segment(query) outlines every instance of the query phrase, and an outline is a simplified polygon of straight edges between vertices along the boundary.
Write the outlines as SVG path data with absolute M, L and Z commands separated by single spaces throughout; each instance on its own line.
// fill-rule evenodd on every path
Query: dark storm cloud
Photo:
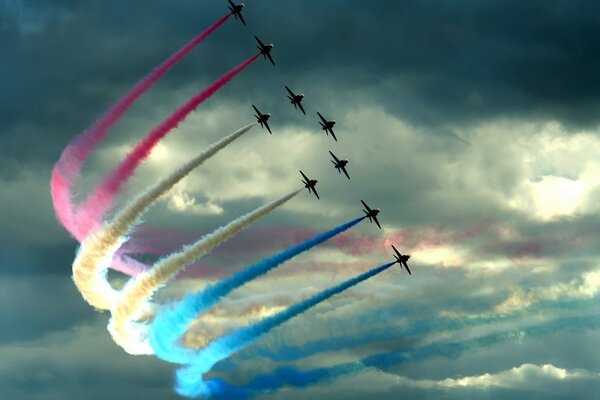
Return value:
M 76 241 L 67 239 L 65 234 L 64 243 L 55 243 L 44 245 L 35 244 L 22 238 L 18 240 L 7 240 L 0 243 L 0 274 L 7 276 L 30 275 L 44 274 L 67 276 L 71 271 L 71 264 L 75 255 Z
M 65 330 L 85 321 L 91 321 L 96 315 L 82 300 L 68 275 L 64 274 L 60 276 L 39 274 L 38 276 L 14 277 L 3 276 L 0 282 L 0 345 L 13 342 L 24 343 L 41 338 L 53 332 Z
M 0 344 L 0 356 L 3 361 L 0 367 L 0 384 L 2 388 L 2 395 L 12 399 L 45 400 L 104 399 L 109 398 L 122 400 L 141 397 L 145 399 L 177 399 L 171 388 L 171 367 L 153 358 L 147 357 L 132 357 L 123 353 L 111 340 L 105 329 L 106 318 L 98 317 L 95 321 L 75 326 L 49 334 L 45 337 L 26 343 Z
M 335 103 L 362 104 L 369 99 L 384 103 L 392 113 L 429 127 L 450 123 L 456 124 L 502 115 L 535 115 L 555 117 L 571 123 L 597 123 L 598 68 L 599 4 L 590 1 L 524 2 L 513 1 L 479 2 L 345 2 L 337 1 L 302 3 L 264 1 L 248 4 L 245 11 L 249 27 L 230 21 L 166 78 L 140 107 L 161 101 L 159 93 L 167 93 L 195 81 L 199 87 L 254 52 L 253 33 L 277 44 L 274 53 L 278 66 L 255 65 L 233 87 L 222 91 L 221 99 L 232 96 L 283 108 L 283 82 L 306 93 L 312 106 L 332 112 L 341 107 Z M 49 19 L 41 31 L 25 35 L 3 30 L 2 35 L 2 86 L 8 89 L 0 99 L 2 146 L 23 161 L 49 163 L 56 158 L 64 143 L 90 123 L 99 113 L 159 61 L 225 12 L 225 1 L 206 4 L 189 1 L 169 5 L 157 0 L 140 3 L 134 2 L 38 2 L 33 10 L 55 9 L 64 10 L 58 17 Z M 39 139 L 38 146 L 30 146 L 33 136 Z
M 431 307 L 431 313 L 443 310 L 477 312 L 503 302 L 519 284 L 526 288 L 571 281 L 596 265 L 599 218 L 587 215 L 551 222 L 534 222 L 522 211 L 506 210 L 506 199 L 526 176 L 518 162 L 524 155 L 500 141 L 478 143 L 476 137 L 472 147 L 455 139 L 425 137 L 429 131 L 451 136 L 469 124 L 507 115 L 518 120 L 555 117 L 565 124 L 597 124 L 599 7 L 595 2 L 539 1 L 442 2 L 336 1 L 293 2 L 248 0 L 244 12 L 248 27 L 231 20 L 171 72 L 133 108 L 104 147 L 138 138 L 190 95 L 254 52 L 253 33 L 274 44 L 275 69 L 260 59 L 206 105 L 207 114 L 222 105 L 241 108 L 240 125 L 250 118 L 251 101 L 277 116 L 275 128 L 298 127 L 298 116 L 284 100 L 283 83 L 306 94 L 307 111 L 314 116 L 315 109 L 338 119 L 348 140 L 336 144 L 352 162 L 351 183 L 337 179 L 327 159 L 303 158 L 323 186 L 322 210 L 339 212 L 326 215 L 293 208 L 280 210 L 258 226 L 299 224 L 319 229 L 356 215 L 361 197 L 382 208 L 389 227 L 446 227 L 457 232 L 486 222 L 507 224 L 516 236 L 502 239 L 493 229 L 450 243 L 467 248 L 480 257 L 551 259 L 557 268 L 530 276 L 530 269 L 514 264 L 507 272 L 476 276 L 462 269 L 415 264 L 416 276 L 392 289 Z M 69 278 L 76 243 L 55 222 L 48 195 L 49 170 L 66 144 L 146 72 L 227 11 L 224 1 L 85 1 L 22 1 L 29 11 L 4 23 L 0 33 L 0 203 L 3 230 L 0 234 L 0 359 L 15 370 L 0 370 L 0 385 L 10 398 L 128 398 L 173 398 L 170 368 L 150 357 L 129 357 L 112 344 L 105 328 L 107 316 L 99 316 L 83 302 Z M 497 356 L 508 369 L 517 361 L 555 362 L 561 367 L 597 369 L 598 361 L 582 349 L 593 348 L 596 335 L 571 335 L 549 340 L 553 359 L 545 358 L 542 344 L 520 355 L 521 347 L 504 348 L 459 362 L 425 363 L 400 371 L 410 376 L 435 377 L 490 371 L 489 362 Z M 240 198 L 220 200 L 221 215 L 194 215 L 174 212 L 162 203 L 146 219 L 155 226 L 185 228 L 195 234 L 220 225 L 264 202 L 266 196 L 240 194 Z M 460 398 L 503 398 L 514 396 L 537 398 L 533 391 L 427 391 L 409 388 L 392 390 L 377 397 Z M 241 175 L 228 180 L 222 169 L 204 169 L 203 174 L 215 194 L 242 181 L 260 180 L 243 166 L 238 168 Z M 339 391 L 316 397 L 301 391 L 297 398 L 363 398 L 369 395 Z M 261 147 L 261 157 L 285 150 L 285 140 L 274 135 L 268 139 L 282 147 Z M 204 145 L 214 138 L 187 136 L 181 146 Z M 84 186 L 99 176 L 95 164 L 84 172 Z M 380 108 L 411 124 L 407 128 L 393 124 Z M 159 173 L 144 171 L 136 182 L 152 183 Z M 279 166 L 268 174 L 270 184 L 288 171 Z M 593 390 L 578 384 L 575 397 L 583 398 Z M 222 127 L 202 127 L 204 134 L 222 135 Z M 494 284 L 493 294 L 477 294 L 476 289 Z M 313 329 L 305 318 L 289 325 Z M 189 192 L 204 202 L 204 187 Z M 364 125 L 349 119 L 354 114 L 369 119 Z M 373 234 L 373 227 L 365 224 L 356 232 Z M 316 118 L 308 116 L 306 126 L 316 127 Z M 129 186 L 123 198 L 128 200 L 136 190 Z M 78 341 L 79 329 L 92 338 Z M 295 202 L 314 200 L 306 194 Z M 576 350 L 566 343 L 583 343 Z M 43 22 L 26 29 L 31 20 Z M 295 164 L 284 167 L 297 174 Z M 238 269 L 246 259 L 231 264 Z

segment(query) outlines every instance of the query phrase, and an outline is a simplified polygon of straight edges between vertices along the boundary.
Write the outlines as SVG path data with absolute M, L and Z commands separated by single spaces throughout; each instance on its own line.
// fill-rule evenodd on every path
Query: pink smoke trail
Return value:
M 98 185 L 87 198 L 83 205 L 77 209 L 77 217 L 78 229 L 86 234 L 90 232 L 112 206 L 114 198 L 120 191 L 123 185 L 132 175 L 141 162 L 148 157 L 155 145 L 171 131 L 201 104 L 258 58 L 258 53 L 223 75 L 207 88 L 189 100 L 154 129 L 140 142 L 136 146 L 133 151 L 129 153 L 119 166 Z
M 231 14 L 227 14 L 211 26 L 195 37 L 175 53 L 164 61 L 141 80 L 98 119 L 81 135 L 65 148 L 52 172 L 51 181 L 51 195 L 57 218 L 62 225 L 79 241 L 83 240 L 89 231 L 99 226 L 100 221 L 88 221 L 83 231 L 75 222 L 75 208 L 71 196 L 71 188 L 74 181 L 79 175 L 83 164 L 97 145 L 105 138 L 108 132 L 137 99 L 201 42 L 223 24 Z

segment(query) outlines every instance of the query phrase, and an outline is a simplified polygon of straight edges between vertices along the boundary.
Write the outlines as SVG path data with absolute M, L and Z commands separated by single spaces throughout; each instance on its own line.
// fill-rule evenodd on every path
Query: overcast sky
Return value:
M 367 222 L 235 293 L 216 312 L 224 326 L 205 325 L 210 330 L 249 323 L 241 316 L 250 305 L 262 305 L 268 313 L 391 259 L 390 244 L 411 255 L 411 276 L 394 268 L 280 327 L 217 368 L 213 374 L 240 386 L 283 365 L 309 370 L 363 360 L 351 373 L 259 395 L 264 399 L 343 398 L 594 399 L 600 389 L 599 317 L 600 259 L 600 3 L 593 1 L 383 1 L 304 1 L 246 0 L 245 26 L 231 18 L 136 103 L 88 161 L 76 190 L 82 195 L 115 166 L 134 144 L 178 106 L 229 69 L 256 53 L 254 34 L 274 44 L 275 67 L 260 59 L 218 92 L 163 141 L 123 191 L 119 205 L 221 137 L 253 121 L 251 103 L 271 114 L 272 136 L 257 126 L 181 183 L 145 217 L 144 229 L 165 229 L 168 235 L 154 245 L 162 252 L 170 251 L 301 185 L 298 169 L 319 180 L 320 200 L 303 193 L 201 261 L 215 280 L 324 229 L 360 216 L 360 199 L 381 210 L 382 231 Z M 113 344 L 106 329 L 108 314 L 95 311 L 84 302 L 71 280 L 71 266 L 78 244 L 56 221 L 49 194 L 50 171 L 67 144 L 144 75 L 175 50 L 226 13 L 226 1 L 0 0 L 0 259 L 0 389 L 9 399 L 177 399 L 172 387 L 175 367 L 149 356 L 130 356 Z M 181 280 L 158 294 L 165 303 L 207 283 L 201 279 Z M 305 94 L 306 117 L 289 105 L 283 85 Z M 350 181 L 333 169 L 327 150 L 349 160 Z M 336 143 L 319 129 L 317 111 L 335 120 Z M 115 284 L 126 278 L 111 272 Z M 288 357 L 294 347 L 302 357 Z M 402 351 L 413 359 L 400 361 Z

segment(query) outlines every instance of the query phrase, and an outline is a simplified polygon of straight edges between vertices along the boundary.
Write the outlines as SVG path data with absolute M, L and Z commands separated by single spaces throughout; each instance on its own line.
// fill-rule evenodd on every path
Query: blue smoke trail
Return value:
M 335 379 L 345 375 L 358 373 L 368 367 L 380 369 L 396 366 L 409 361 L 413 362 L 439 356 L 454 359 L 469 351 L 487 347 L 515 340 L 514 329 L 502 332 L 491 334 L 458 342 L 437 343 L 417 348 L 381 353 L 366 357 L 359 361 L 338 364 L 334 366 L 307 370 L 300 370 L 291 366 L 278 367 L 270 374 L 260 375 L 252 379 L 245 387 L 244 398 L 264 392 L 271 392 L 287 386 L 305 387 Z M 519 332 L 525 335 L 534 337 L 566 330 L 587 330 L 600 328 L 600 314 L 554 319 L 548 323 L 518 328 Z M 225 398 L 234 393 L 242 394 L 241 390 L 220 382 L 218 397 Z
M 216 363 L 230 356 L 279 325 L 302 313 L 321 302 L 341 292 L 390 268 L 395 262 L 380 266 L 323 291 L 276 314 L 252 325 L 237 330 L 212 342 L 205 349 L 196 352 L 195 358 L 190 359 L 187 367 L 177 371 L 177 384 L 176 391 L 183 396 L 192 397 L 202 396 L 209 397 L 227 390 L 229 386 L 223 384 L 223 380 L 212 380 L 204 381 L 201 376 L 209 371 Z M 238 396 L 242 394 L 237 392 Z
M 466 318 L 439 317 L 415 321 L 408 326 L 402 327 L 391 327 L 389 324 L 375 327 L 371 311 L 365 316 L 357 316 L 353 326 L 370 326 L 369 331 L 362 335 L 358 333 L 323 338 L 300 344 L 284 344 L 273 348 L 263 347 L 256 348 L 240 357 L 245 360 L 261 356 L 276 362 L 287 362 L 299 360 L 319 353 L 351 349 L 350 348 L 377 342 L 413 339 L 432 332 L 436 333 L 456 331 L 460 329 L 483 326 L 501 322 L 513 322 L 530 314 L 544 312 L 550 309 L 554 312 L 558 310 L 575 310 L 590 305 L 597 307 L 598 299 L 573 300 L 569 299 L 557 301 L 542 301 L 529 307 L 525 310 L 521 310 L 510 315 L 493 313 Z M 394 319 L 405 317 L 407 313 L 406 307 L 402 307 L 401 312 L 392 314 L 386 313 L 386 319 Z M 416 314 L 426 312 L 421 308 L 417 308 Z M 382 310 L 378 310 L 376 314 L 381 318 Z
M 266 273 L 303 252 L 304 252 L 345 231 L 362 221 L 366 217 L 360 217 L 325 232 L 252 265 L 213 285 L 208 286 L 200 292 L 188 295 L 182 300 L 161 312 L 152 323 L 149 336 L 151 345 L 159 358 L 171 362 L 185 364 L 195 355 L 196 351 L 183 348 L 178 344 L 178 340 L 182 337 L 199 314 L 211 308 L 232 291 Z

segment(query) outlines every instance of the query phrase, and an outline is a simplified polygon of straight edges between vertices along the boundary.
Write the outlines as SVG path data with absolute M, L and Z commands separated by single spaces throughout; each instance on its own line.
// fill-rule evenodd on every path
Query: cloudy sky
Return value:
M 277 376 L 283 365 L 309 372 L 321 367 L 323 379 L 281 383 L 277 390 L 256 394 L 261 399 L 354 398 L 593 399 L 600 388 L 600 315 L 598 311 L 600 280 L 600 114 L 600 4 L 592 1 L 340 1 L 247 0 L 244 11 L 247 27 L 231 18 L 139 100 L 90 159 L 77 186 L 78 200 L 129 151 L 131 147 L 178 105 L 255 52 L 254 34 L 274 43 L 275 67 L 259 59 L 196 111 L 152 153 L 120 196 L 119 205 L 218 139 L 252 121 L 251 103 L 272 114 L 273 136 L 256 127 L 174 188 L 145 218 L 144 226 L 155 251 L 143 261 L 170 251 L 299 186 L 298 168 L 319 179 L 320 202 L 305 192 L 200 261 L 206 277 L 178 281 L 158 294 L 165 303 L 323 230 L 360 216 L 360 199 L 381 209 L 382 231 L 367 222 L 314 251 L 304 254 L 275 272 L 233 293 L 204 325 L 217 334 L 248 322 L 247 312 L 259 306 L 265 315 L 391 259 L 390 244 L 411 255 L 412 277 L 397 269 L 389 270 L 279 327 L 211 372 L 240 387 L 262 376 Z M 226 13 L 226 1 L 0 0 L 0 235 L 0 388 L 10 399 L 177 399 L 173 389 L 175 367 L 150 356 L 131 356 L 112 343 L 106 327 L 109 316 L 86 305 L 70 279 L 77 243 L 56 221 L 49 193 L 50 172 L 65 146 L 155 65 Z M 283 84 L 305 94 L 306 117 L 294 109 L 286 99 Z M 349 159 L 350 182 L 332 168 L 327 150 Z M 336 120 L 337 143 L 319 129 L 316 111 Z M 127 276 L 110 273 L 116 286 Z M 349 373 L 337 373 L 351 363 Z

